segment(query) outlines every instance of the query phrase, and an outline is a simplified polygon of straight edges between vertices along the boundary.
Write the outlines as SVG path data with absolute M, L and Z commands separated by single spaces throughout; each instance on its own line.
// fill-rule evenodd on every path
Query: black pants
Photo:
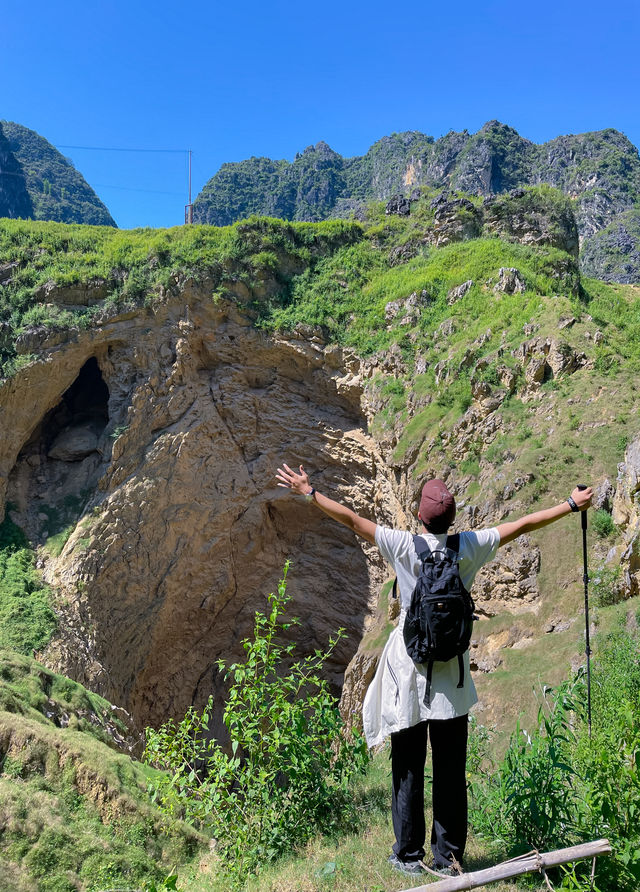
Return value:
M 469 717 L 465 715 L 454 719 L 424 722 L 391 735 L 392 781 L 392 818 L 396 841 L 392 850 L 403 861 L 421 860 L 425 855 L 424 770 L 428 737 L 431 743 L 433 776 L 432 794 L 433 816 L 431 835 L 431 847 L 435 864 L 442 867 L 450 864 L 453 856 L 462 864 L 467 831 L 466 751 Z

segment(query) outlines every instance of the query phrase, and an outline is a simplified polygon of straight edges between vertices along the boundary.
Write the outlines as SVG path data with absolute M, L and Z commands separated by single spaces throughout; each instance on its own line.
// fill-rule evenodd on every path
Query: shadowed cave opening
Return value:
M 22 448 L 9 478 L 8 499 L 12 506 L 13 520 L 22 527 L 33 542 L 43 544 L 49 540 L 56 552 L 62 547 L 95 487 L 108 443 L 104 435 L 109 419 L 109 391 L 96 358 L 91 356 L 81 368 L 76 379 L 63 394 L 58 404 L 44 416 Z

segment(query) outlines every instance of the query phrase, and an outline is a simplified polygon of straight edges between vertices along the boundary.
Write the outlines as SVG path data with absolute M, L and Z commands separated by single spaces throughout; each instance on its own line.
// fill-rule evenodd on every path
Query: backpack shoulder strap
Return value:
M 424 554 L 431 553 L 430 547 L 422 537 L 418 535 L 413 535 L 414 548 L 422 561 L 422 559 Z M 392 598 L 397 600 L 398 594 L 397 590 L 398 586 L 398 581 L 396 576 L 393 583 L 392 590 Z
M 413 540 L 415 549 L 419 557 L 422 558 L 422 555 L 426 553 L 431 553 L 431 548 L 423 538 L 419 535 L 414 535 Z
M 460 549 L 460 534 L 456 533 L 447 537 L 446 544 L 446 548 L 451 550 L 458 554 Z
M 424 539 L 419 535 L 413 535 L 414 548 L 419 558 L 422 560 L 424 556 L 432 553 L 430 547 Z M 398 583 L 397 576 L 396 576 L 393 583 L 392 590 L 392 598 L 396 599 L 398 595 L 397 591 Z

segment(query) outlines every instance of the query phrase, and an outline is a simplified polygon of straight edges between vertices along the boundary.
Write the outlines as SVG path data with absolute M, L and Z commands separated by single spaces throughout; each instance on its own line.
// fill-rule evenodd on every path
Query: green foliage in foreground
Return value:
M 7 516 L 0 526 L 0 649 L 10 649 L 22 654 L 31 655 L 32 651 L 41 649 L 47 644 L 56 626 L 56 618 L 50 606 L 50 594 L 35 567 L 35 555 L 22 531 L 10 519 L 7 512 Z
M 168 814 L 183 813 L 186 820 L 210 830 L 217 840 L 221 869 L 235 885 L 241 884 L 251 871 L 310 839 L 316 832 L 329 832 L 344 826 L 354 806 L 349 783 L 367 764 L 368 754 L 364 740 L 358 735 L 347 741 L 337 703 L 319 673 L 342 634 L 331 640 L 327 649 L 288 664 L 295 646 L 278 643 L 277 635 L 292 625 L 281 620 L 289 598 L 286 594 L 287 563 L 276 593 L 269 595 L 270 614 L 256 613 L 254 639 L 243 642 L 247 660 L 228 667 L 225 677 L 230 686 L 223 719 L 230 738 L 230 752 L 206 735 L 212 710 L 211 698 L 202 713 L 191 708 L 181 722 L 168 722 L 157 731 L 147 729 L 146 760 L 167 771 L 156 783 L 155 799 Z
M 501 841 L 514 853 L 532 849 L 549 850 L 603 837 L 611 840 L 613 857 L 598 859 L 598 889 L 602 892 L 635 892 L 640 884 L 640 777 L 636 768 L 640 749 L 640 634 L 622 627 L 605 638 L 593 667 L 592 682 L 593 734 L 589 737 L 586 712 L 587 694 L 584 673 L 554 691 L 546 689 L 538 717 L 538 727 L 530 734 L 518 726 L 502 763 L 472 780 L 471 824 L 476 832 L 493 841 Z M 590 889 L 584 864 L 566 874 L 564 888 L 582 890 Z

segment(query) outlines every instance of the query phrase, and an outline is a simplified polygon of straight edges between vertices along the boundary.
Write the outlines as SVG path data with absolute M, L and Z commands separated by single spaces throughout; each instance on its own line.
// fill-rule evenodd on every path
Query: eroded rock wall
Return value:
M 356 510 L 390 523 L 402 516 L 360 406 L 361 388 L 357 361 L 306 336 L 289 339 L 264 335 L 231 304 L 213 304 L 206 290 L 110 320 L 49 348 L 42 344 L 42 358 L 7 384 L 1 401 L 7 438 L 0 464 L 14 519 L 29 530 L 34 540 L 45 544 L 47 509 L 58 500 L 63 476 L 68 496 L 75 480 L 81 502 L 75 527 L 59 555 L 42 559 L 44 576 L 55 587 L 61 629 L 43 656 L 48 665 L 80 681 L 129 710 L 139 724 L 161 722 L 222 688 L 215 661 L 242 656 L 241 640 L 251 633 L 255 609 L 265 609 L 267 593 L 275 588 L 287 558 L 292 560 L 289 591 L 301 623 L 292 633 L 305 652 L 323 646 L 339 626 L 348 630 L 329 667 L 334 690 L 340 691 L 344 669 L 355 652 L 373 609 L 385 571 L 373 549 L 361 548 L 349 531 L 328 521 L 304 501 L 275 486 L 274 471 L 281 460 L 307 467 L 315 486 L 347 499 Z M 104 422 L 86 455 L 79 448 L 61 456 L 53 443 L 82 443 L 82 416 L 49 430 L 86 362 L 96 362 L 108 394 Z

